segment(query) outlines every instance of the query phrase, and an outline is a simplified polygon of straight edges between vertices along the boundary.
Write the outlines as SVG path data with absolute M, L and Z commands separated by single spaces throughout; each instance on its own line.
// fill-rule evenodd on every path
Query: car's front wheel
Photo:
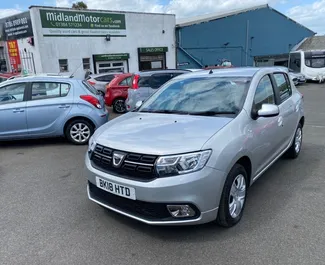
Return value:
M 220 202 L 217 219 L 217 224 L 221 226 L 229 228 L 237 224 L 241 220 L 246 201 L 247 189 L 247 173 L 244 167 L 239 164 L 235 164 L 229 173 L 225 182 Z
M 78 145 L 83 145 L 87 144 L 90 138 L 94 132 L 94 127 L 91 123 L 86 120 L 80 119 L 76 120 L 74 120 L 69 123 L 66 128 L 65 133 L 67 139 L 72 143 Z
M 302 124 L 301 126 L 300 122 L 296 130 L 293 142 L 291 146 L 286 153 L 286 156 L 289 158 L 294 159 L 298 157 L 300 153 L 302 144 L 303 133 L 302 128 Z

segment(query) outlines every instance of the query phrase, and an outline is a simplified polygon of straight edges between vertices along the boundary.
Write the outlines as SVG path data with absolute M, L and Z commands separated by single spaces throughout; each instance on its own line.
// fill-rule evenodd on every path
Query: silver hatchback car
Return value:
M 303 103 L 303 98 L 283 69 L 273 68 L 239 68 L 203 71 L 178 76 L 164 85 L 143 104 L 139 103 L 136 110 L 109 122 L 97 130 L 90 140 L 88 151 L 85 158 L 89 199 L 104 207 L 147 224 L 158 225 L 176 225 L 199 224 L 215 221 L 221 226 L 230 227 L 238 223 L 243 215 L 248 189 L 272 164 L 284 154 L 291 158 L 298 158 L 302 144 L 302 130 L 305 122 Z

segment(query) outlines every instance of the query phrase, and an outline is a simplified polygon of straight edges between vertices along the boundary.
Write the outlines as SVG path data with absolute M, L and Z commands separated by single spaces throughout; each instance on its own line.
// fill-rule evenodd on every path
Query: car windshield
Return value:
M 143 104 L 138 110 L 140 112 L 165 113 L 172 113 L 194 115 L 204 115 L 209 116 L 227 114 L 231 114 L 235 115 L 239 113 L 243 106 L 247 93 L 251 79 L 246 77 L 197 77 L 193 78 L 181 79 L 172 80 L 164 85 Z

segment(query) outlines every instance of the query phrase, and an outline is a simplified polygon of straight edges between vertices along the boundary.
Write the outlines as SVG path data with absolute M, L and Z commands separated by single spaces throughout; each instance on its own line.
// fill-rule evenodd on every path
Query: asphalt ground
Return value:
M 198 264 L 240 264 L 279 264 L 283 265 L 312 264 L 325 264 L 325 176 L 325 84 L 309 84 L 298 87 L 305 97 L 306 122 L 304 130 L 303 148 L 300 157 L 294 161 L 281 159 L 273 166 L 251 187 L 242 221 L 232 229 L 223 229 L 211 224 L 193 227 L 151 227 L 106 210 L 88 200 L 86 192 L 86 180 L 83 173 L 85 146 L 72 146 L 62 139 L 0 143 L 0 265 L 27 264 L 130 264 L 149 265 L 175 264 L 179 265 Z

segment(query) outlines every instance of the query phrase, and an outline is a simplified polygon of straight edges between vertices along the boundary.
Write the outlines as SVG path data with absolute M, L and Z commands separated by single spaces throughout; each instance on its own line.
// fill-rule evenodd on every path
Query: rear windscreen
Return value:
M 87 90 L 89 91 L 93 94 L 98 94 L 97 90 L 87 82 L 86 81 L 82 81 L 82 83 Z

